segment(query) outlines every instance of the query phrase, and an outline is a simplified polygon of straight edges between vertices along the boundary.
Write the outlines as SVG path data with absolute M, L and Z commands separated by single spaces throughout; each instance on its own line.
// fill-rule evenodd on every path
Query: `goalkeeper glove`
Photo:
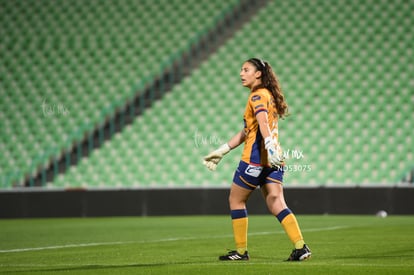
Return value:
M 206 156 L 205 155 L 204 160 L 203 164 L 210 170 L 213 171 L 216 169 L 217 165 L 219 162 L 223 157 L 226 154 L 231 150 L 230 146 L 226 143 L 224 144 L 214 151 L 210 153 Z
M 267 151 L 268 162 L 272 168 L 276 168 L 280 169 L 283 165 L 284 163 L 284 159 L 280 151 L 281 151 L 279 146 L 275 143 L 273 139 L 269 136 L 270 137 L 265 138 L 265 147 Z

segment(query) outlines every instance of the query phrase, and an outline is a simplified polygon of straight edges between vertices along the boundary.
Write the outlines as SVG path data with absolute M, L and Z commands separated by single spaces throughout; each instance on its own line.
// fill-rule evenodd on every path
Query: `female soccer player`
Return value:
M 287 261 L 300 261 L 311 257 L 311 252 L 304 241 L 295 216 L 288 207 L 284 199 L 282 183 L 284 171 L 284 160 L 278 138 L 278 119 L 287 114 L 288 107 L 278 81 L 269 63 L 257 58 L 252 58 L 243 63 L 240 74 L 242 85 L 250 89 L 250 93 L 244 115 L 244 128 L 219 148 L 204 157 L 204 164 L 213 172 L 224 155 L 244 142 L 244 148 L 239 165 L 234 175 L 229 197 L 229 202 L 236 249 L 218 258 L 222 260 L 249 260 L 247 245 L 248 216 L 246 206 L 246 202 L 251 194 L 259 185 L 269 210 L 278 219 L 295 248 Z

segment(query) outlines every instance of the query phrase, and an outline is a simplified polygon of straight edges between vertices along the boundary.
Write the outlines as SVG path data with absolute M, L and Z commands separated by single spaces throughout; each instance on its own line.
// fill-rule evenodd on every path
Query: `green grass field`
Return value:
M 293 248 L 277 220 L 273 216 L 249 215 L 249 252 L 252 260 L 244 262 L 221 262 L 217 259 L 219 255 L 234 247 L 230 219 L 226 216 L 143 217 L 113 218 L 34 219 L 0 220 L 0 273 L 15 274 L 209 274 L 372 274 L 414 274 L 414 216 L 390 216 L 386 218 L 371 216 L 297 216 L 306 241 L 312 250 L 313 256 L 310 260 L 303 262 L 284 262 Z

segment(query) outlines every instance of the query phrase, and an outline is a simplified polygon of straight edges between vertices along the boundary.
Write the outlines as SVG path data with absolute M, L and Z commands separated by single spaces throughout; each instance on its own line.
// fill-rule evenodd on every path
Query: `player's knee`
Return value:
M 283 197 L 276 193 L 272 194 L 269 194 L 266 198 L 267 207 L 272 214 L 276 215 L 282 210 L 285 208 L 285 204 L 283 200 Z
M 267 200 L 268 204 L 272 204 L 276 202 L 280 197 L 279 194 L 275 193 L 269 193 L 266 197 L 266 202 Z
M 246 201 L 238 196 L 230 195 L 228 199 L 229 203 L 231 209 L 241 209 L 245 208 L 246 204 Z
M 231 195 L 229 195 L 228 200 L 229 205 L 231 206 L 233 201 L 233 199 Z

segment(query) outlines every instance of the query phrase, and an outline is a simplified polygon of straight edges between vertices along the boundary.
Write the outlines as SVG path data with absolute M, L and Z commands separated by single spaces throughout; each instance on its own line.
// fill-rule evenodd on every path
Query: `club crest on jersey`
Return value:
M 254 95 L 253 97 L 252 95 L 251 101 L 253 102 L 257 101 L 261 99 L 260 95 Z

